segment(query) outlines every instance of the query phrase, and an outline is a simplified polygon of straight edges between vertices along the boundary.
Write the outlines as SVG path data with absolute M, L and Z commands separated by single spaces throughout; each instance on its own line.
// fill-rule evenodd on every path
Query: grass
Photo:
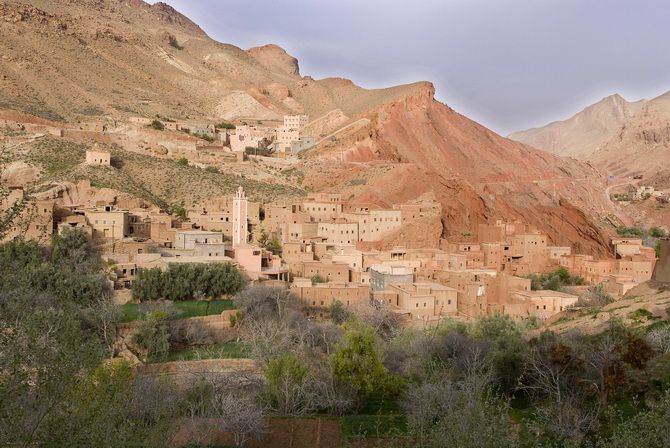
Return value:
M 148 362 L 153 363 L 210 359 L 233 359 L 248 358 L 250 350 L 248 346 L 243 343 L 235 342 L 224 343 L 174 350 L 164 353 L 156 354 L 149 357 Z
M 407 428 L 407 423 L 404 415 L 352 415 L 341 418 L 341 429 L 343 437 L 381 437 L 406 434 Z
M 207 309 L 207 301 L 193 301 L 175 302 L 172 304 L 180 314 L 176 318 L 186 318 L 210 315 L 216 315 L 226 310 L 234 309 L 236 304 L 231 300 L 212 300 L 209 305 L 209 309 Z M 142 304 L 129 303 L 121 306 L 122 315 L 121 322 L 131 322 L 140 319 L 142 314 Z
M 398 402 L 396 398 L 390 398 L 379 392 L 368 397 L 364 406 L 357 415 L 351 415 L 343 417 L 341 421 L 342 427 L 342 435 L 345 437 L 382 437 L 394 435 L 401 435 L 407 433 L 407 423 Z

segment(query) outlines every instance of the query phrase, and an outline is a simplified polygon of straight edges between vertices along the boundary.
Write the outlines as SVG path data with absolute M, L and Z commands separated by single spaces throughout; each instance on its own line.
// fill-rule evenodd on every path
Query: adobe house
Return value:
M 96 143 L 91 149 L 86 151 L 86 164 L 91 165 L 110 166 L 111 162 L 111 156 L 109 152 L 101 149 L 99 147 Z
M 370 292 L 367 285 L 339 281 L 313 284 L 310 278 L 296 278 L 291 286 L 291 292 L 301 301 L 303 306 L 307 308 L 326 309 L 330 307 L 334 302 L 338 300 L 346 306 L 359 306 L 368 305 L 370 301 Z

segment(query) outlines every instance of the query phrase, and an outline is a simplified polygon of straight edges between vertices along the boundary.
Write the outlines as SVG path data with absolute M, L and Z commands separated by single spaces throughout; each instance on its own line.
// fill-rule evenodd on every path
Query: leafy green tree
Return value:
M 597 448 L 665 448 L 670 446 L 670 390 L 660 400 L 650 403 L 649 409 L 642 410 L 630 418 L 625 418 L 621 412 L 610 410 L 608 417 L 614 424 L 614 428 L 610 437 L 600 436 L 596 444 Z
M 165 127 L 163 123 L 159 120 L 155 119 L 151 122 L 150 127 L 156 130 L 163 131 Z
M 160 268 L 152 268 L 148 269 L 144 268 L 139 268 L 136 273 L 136 277 L 132 284 L 132 298 L 141 302 L 161 299 L 163 295 L 163 274 Z
M 376 347 L 374 330 L 369 326 L 358 323 L 350 323 L 342 341 L 338 344 L 335 353 L 330 357 L 334 375 L 340 380 L 348 384 L 359 393 L 367 394 L 384 388 L 389 378 L 388 372 L 381 362 L 381 357 Z
M 157 310 L 145 315 L 143 319 L 139 321 L 137 328 L 132 337 L 133 342 L 141 349 L 145 351 L 147 357 L 159 353 L 163 353 L 169 350 L 169 336 L 168 327 L 166 322 L 167 316 L 164 312 Z
M 333 323 L 340 325 L 342 324 L 349 318 L 350 314 L 344 305 L 340 300 L 335 300 L 332 304 L 329 309 L 329 315 Z
M 170 213 L 176 216 L 182 220 L 186 220 L 187 218 L 187 210 L 182 206 L 175 206 L 171 208 Z

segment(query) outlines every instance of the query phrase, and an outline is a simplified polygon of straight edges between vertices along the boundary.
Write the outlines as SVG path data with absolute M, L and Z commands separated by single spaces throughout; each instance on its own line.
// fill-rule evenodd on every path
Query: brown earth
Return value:
M 267 420 L 268 431 L 259 437 L 249 439 L 245 446 L 253 448 L 269 447 L 294 448 L 336 448 L 342 446 L 340 423 L 338 419 L 318 418 L 300 418 L 296 419 L 280 418 L 271 418 Z M 200 419 L 193 421 L 185 419 L 179 424 L 179 429 L 172 442 L 172 446 L 181 446 L 193 440 L 193 434 L 197 432 L 201 443 L 205 443 L 218 446 L 227 445 L 234 445 L 233 435 L 217 429 L 217 419 Z
M 546 321 L 543 328 L 560 333 L 568 332 L 577 329 L 581 332 L 588 334 L 597 334 L 605 330 L 611 318 L 620 318 L 627 327 L 645 327 L 652 324 L 660 319 L 670 319 L 670 285 L 656 282 L 650 281 L 640 284 L 632 289 L 621 299 L 599 309 L 577 309 L 556 314 Z

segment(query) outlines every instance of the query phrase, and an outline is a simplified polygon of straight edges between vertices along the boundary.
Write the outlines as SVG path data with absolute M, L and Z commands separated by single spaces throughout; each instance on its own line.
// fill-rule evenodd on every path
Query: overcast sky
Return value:
M 629 100 L 654 97 L 670 89 L 670 1 L 665 0 L 164 0 L 196 22 L 214 39 L 244 48 L 270 43 L 278 44 L 300 60 L 301 74 L 318 78 L 336 76 L 348 78 L 366 88 L 381 87 L 429 79 L 437 86 L 437 98 L 458 111 L 503 134 L 564 118 L 607 95 L 618 92 Z

